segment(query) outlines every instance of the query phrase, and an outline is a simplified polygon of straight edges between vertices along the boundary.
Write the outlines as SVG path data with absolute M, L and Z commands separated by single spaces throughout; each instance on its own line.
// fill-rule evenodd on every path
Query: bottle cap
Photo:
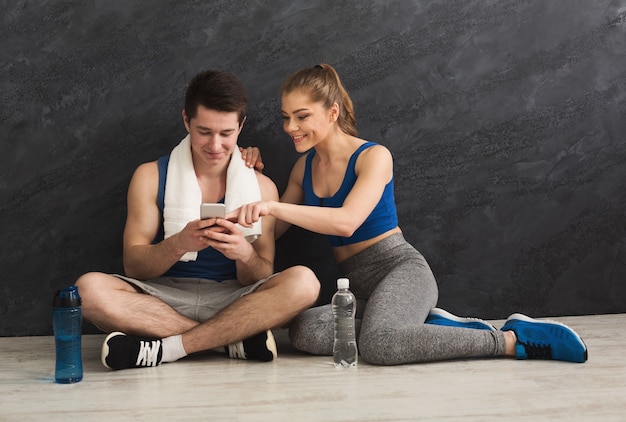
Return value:
M 81 306 L 81 299 L 79 295 L 78 290 L 76 286 L 72 286 L 59 290 L 55 294 L 53 304 L 53 308 L 70 308 L 77 307 Z
M 349 279 L 347 278 L 339 278 L 337 281 L 337 288 L 340 289 L 345 289 L 349 288 Z

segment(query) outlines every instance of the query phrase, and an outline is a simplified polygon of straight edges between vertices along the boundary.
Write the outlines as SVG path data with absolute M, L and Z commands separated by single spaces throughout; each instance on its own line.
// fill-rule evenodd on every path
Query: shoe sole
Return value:
M 278 358 L 277 357 L 277 347 L 275 339 L 271 330 L 267 330 L 266 333 L 267 334 L 266 345 L 267 349 L 272 353 L 274 359 Z
M 440 308 L 432 308 L 430 312 L 431 315 L 436 315 L 446 319 L 452 320 L 461 324 L 465 325 L 469 324 L 474 323 L 482 325 L 484 324 L 490 331 L 497 331 L 497 329 L 491 324 L 485 321 L 478 318 L 471 318 L 459 317 L 444 310 Z
M 534 324 L 538 324 L 557 325 L 565 328 L 568 330 L 584 349 L 584 361 L 587 361 L 588 355 L 588 350 L 586 345 L 580 336 L 570 327 L 560 322 L 552 320 L 546 319 L 541 320 L 532 318 L 520 313 L 514 313 L 509 316 L 506 321 L 502 328 L 505 328 L 508 322 L 512 320 L 516 320 L 521 321 L 528 323 Z
M 111 338 L 120 334 L 125 335 L 124 333 L 116 331 L 109 334 L 105 339 L 102 347 L 101 354 L 101 361 L 104 366 L 110 369 L 115 369 L 111 367 L 106 363 L 106 358 L 108 357 L 109 351 L 108 340 Z
M 259 334 L 224 347 L 225 351 L 231 359 L 252 360 L 267 362 L 271 361 L 277 358 L 277 347 L 275 339 L 271 330 L 267 330 L 264 332 L 260 332 Z M 249 351 L 245 350 L 251 345 L 245 346 L 243 342 L 264 334 L 266 338 L 264 344 L 266 350 L 271 353 L 272 358 L 268 359 L 259 355 L 251 356 Z M 232 352 L 231 348 L 237 348 L 236 352 Z M 266 354 L 264 350 L 262 354 Z

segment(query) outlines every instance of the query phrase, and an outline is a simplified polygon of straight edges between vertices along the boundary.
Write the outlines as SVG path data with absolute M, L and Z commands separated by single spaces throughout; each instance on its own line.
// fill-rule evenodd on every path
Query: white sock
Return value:
M 182 343 L 182 335 L 175 335 L 162 339 L 162 363 L 168 362 L 172 362 L 176 361 L 181 358 L 187 356 Z

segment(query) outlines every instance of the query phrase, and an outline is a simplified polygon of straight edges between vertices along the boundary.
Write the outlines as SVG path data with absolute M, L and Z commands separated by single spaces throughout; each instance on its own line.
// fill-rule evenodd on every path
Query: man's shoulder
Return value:
M 273 199 L 269 197 L 278 197 L 278 190 L 275 184 L 272 179 L 258 171 L 254 170 L 258 181 L 262 196 L 264 200 Z
M 272 179 L 260 172 L 255 170 L 255 174 L 259 183 L 260 187 L 267 186 L 271 186 L 275 187 L 276 186 Z
M 154 161 L 146 162 L 141 164 L 136 168 L 135 172 L 151 172 L 158 171 L 158 161 L 156 160 Z
M 159 172 L 157 161 L 146 162 L 141 164 L 134 170 L 133 179 L 140 179 L 142 180 L 147 179 L 151 179 L 158 176 Z

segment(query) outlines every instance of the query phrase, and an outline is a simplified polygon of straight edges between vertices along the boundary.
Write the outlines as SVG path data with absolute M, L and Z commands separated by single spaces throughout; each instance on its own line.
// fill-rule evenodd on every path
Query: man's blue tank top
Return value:
M 397 227 L 398 221 L 394 196 L 393 176 L 391 180 L 386 186 L 381 198 L 375 208 L 359 228 L 355 231 L 350 238 L 332 235 L 327 236 L 333 247 L 351 244 L 370 239 Z M 362 151 L 377 144 L 373 142 L 366 142 L 355 151 L 350 158 L 343 181 L 339 189 L 332 197 L 320 198 L 313 192 L 311 163 L 315 153 L 314 149 L 307 155 L 303 180 L 304 204 L 312 206 L 320 206 L 338 208 L 342 206 L 345 199 L 353 187 L 357 179 L 355 164 L 358 157 Z
M 208 247 L 198 252 L 196 261 L 183 262 L 179 261 L 174 264 L 163 276 L 168 277 L 202 278 L 217 281 L 236 279 L 236 266 L 235 261 L 227 258 L 220 252 L 210 247 Z M 158 232 L 152 243 L 156 244 L 164 239 L 163 216 L 165 188 L 167 172 L 170 155 L 158 158 L 159 180 L 159 184 L 157 202 L 161 215 L 161 224 Z

